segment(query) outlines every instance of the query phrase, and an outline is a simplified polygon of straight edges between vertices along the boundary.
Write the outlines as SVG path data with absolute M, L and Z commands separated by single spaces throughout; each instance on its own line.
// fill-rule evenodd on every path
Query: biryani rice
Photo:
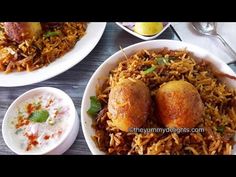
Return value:
M 57 31 L 59 35 L 55 35 L 47 37 L 48 36 L 43 35 L 38 38 L 28 39 L 24 41 L 19 44 L 13 41 L 9 40 L 5 32 L 2 24 L 0 24 L 0 71 L 5 73 L 9 73 L 15 71 L 32 71 L 42 67 L 48 65 L 59 57 L 63 55 L 73 48 L 76 43 L 81 37 L 85 35 L 86 29 L 88 24 L 84 22 L 66 22 L 61 25 L 51 28 L 50 31 Z M 45 34 L 48 31 L 44 31 Z
M 140 51 L 125 59 L 118 63 L 117 67 L 110 71 L 108 78 L 106 78 L 104 84 L 97 87 L 97 97 L 102 104 L 103 108 L 97 116 L 93 124 L 96 133 L 93 139 L 100 150 L 108 154 L 134 154 L 163 155 L 194 154 L 192 155 L 209 154 L 213 155 L 220 154 L 230 154 L 233 148 L 236 125 L 235 99 L 236 93 L 234 89 L 228 87 L 218 79 L 212 68 L 211 64 L 203 60 L 196 63 L 193 55 L 185 50 L 174 51 L 165 48 L 151 51 L 144 50 Z M 173 80 L 184 80 L 190 83 L 196 87 L 204 104 L 204 108 L 203 121 L 196 127 L 204 128 L 205 132 L 178 133 L 134 133 L 121 131 L 112 125 L 111 121 L 108 116 L 107 102 L 110 91 L 120 80 L 120 79 L 129 78 L 138 79 L 144 82 L 149 88 L 153 97 L 156 91 L 161 85 Z M 154 113 L 154 106 L 152 106 L 152 111 L 143 128 L 156 128 L 160 127 L 155 118 Z M 157 64 L 155 59 L 158 57 L 172 58 L 169 62 L 164 64 Z M 153 66 L 157 68 L 152 72 L 145 75 L 143 71 Z M 224 131 L 219 131 L 220 127 L 224 127 Z

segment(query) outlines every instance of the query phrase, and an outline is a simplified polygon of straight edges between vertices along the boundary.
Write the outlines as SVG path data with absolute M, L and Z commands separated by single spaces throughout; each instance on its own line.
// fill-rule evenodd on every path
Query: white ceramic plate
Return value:
M 146 40 L 151 40 L 156 38 L 164 32 L 170 25 L 170 23 L 167 23 L 162 30 L 163 31 L 161 31 L 155 35 L 151 36 L 144 36 L 137 33 L 131 30 L 123 25 L 119 22 L 116 22 L 117 25 L 129 33 L 141 39 Z
M 91 127 L 92 123 L 92 118 L 85 112 L 89 109 L 90 105 L 90 96 L 96 96 L 96 86 L 98 83 L 98 79 L 101 78 L 107 77 L 109 73 L 113 68 L 117 66 L 117 64 L 120 60 L 124 58 L 122 51 L 118 51 L 113 55 L 106 60 L 96 71 L 92 76 L 88 83 L 83 96 L 81 108 L 81 122 L 84 135 L 89 148 L 92 154 L 105 154 L 99 150 L 96 146 L 94 142 L 91 137 L 95 135 L 95 130 Z M 206 50 L 194 45 L 187 43 L 178 41 L 170 40 L 154 40 L 152 41 L 147 41 L 135 44 L 130 46 L 123 49 L 126 55 L 129 56 L 134 53 L 140 50 L 145 49 L 154 49 L 166 47 L 173 50 L 181 49 L 185 48 L 189 51 L 193 52 L 195 56 L 208 61 L 212 63 L 214 67 L 215 67 L 220 71 L 233 76 L 236 76 L 232 69 L 219 58 L 210 53 Z M 236 89 L 236 81 L 225 78 L 225 82 Z M 236 146 L 234 146 L 233 154 L 236 154 Z
M 8 74 L 0 73 L 0 86 L 5 87 L 9 87 L 22 86 L 40 82 L 51 78 L 64 72 L 72 67 L 78 63 L 88 55 L 93 49 L 97 44 L 101 37 L 105 29 L 106 23 L 90 22 L 87 28 L 86 33 L 76 44 L 72 50 L 71 50 L 63 56 L 57 59 L 49 65 L 32 72 L 15 72 Z

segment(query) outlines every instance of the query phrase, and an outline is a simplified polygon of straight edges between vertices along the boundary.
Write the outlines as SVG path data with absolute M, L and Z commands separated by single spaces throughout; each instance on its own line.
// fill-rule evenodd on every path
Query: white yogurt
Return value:
M 63 136 L 69 126 L 68 119 L 70 116 L 70 108 L 65 101 L 51 93 L 38 93 L 31 98 L 26 100 L 18 105 L 16 110 L 13 114 L 9 119 L 8 124 L 10 129 L 10 133 L 13 140 L 20 150 L 31 153 L 45 151 L 51 148 L 57 144 Z M 43 122 L 34 122 L 28 117 L 37 111 L 41 111 L 43 110 L 49 113 L 47 120 Z

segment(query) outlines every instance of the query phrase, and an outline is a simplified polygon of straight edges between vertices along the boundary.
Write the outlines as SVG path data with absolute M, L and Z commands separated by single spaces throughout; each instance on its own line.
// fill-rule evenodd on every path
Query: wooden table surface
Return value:
M 55 87 L 61 89 L 70 95 L 76 107 L 80 119 L 80 111 L 82 99 L 83 94 L 86 86 L 90 78 L 96 69 L 110 56 L 119 50 L 119 45 L 123 48 L 132 44 L 137 43 L 143 41 L 135 37 L 126 32 L 119 27 L 114 23 L 108 22 L 105 31 L 101 39 L 93 51 L 85 58 L 78 64 L 69 70 L 53 78 L 46 81 L 31 85 L 27 86 L 10 88 L 0 88 L 0 132 L 1 132 L 2 122 L 5 113 L 12 102 L 20 95 L 25 92 L 29 90 L 37 87 L 48 86 Z M 87 155 L 91 153 L 87 145 L 83 135 L 82 129 L 80 124 L 79 132 L 76 140 L 70 148 L 65 154 L 82 154 Z M 162 33 L 159 39 L 170 39 L 179 40 L 177 36 L 174 32 L 172 27 L 170 27 L 163 33 Z M 0 154 L 14 154 L 5 144 L 1 134 L 0 137 Z

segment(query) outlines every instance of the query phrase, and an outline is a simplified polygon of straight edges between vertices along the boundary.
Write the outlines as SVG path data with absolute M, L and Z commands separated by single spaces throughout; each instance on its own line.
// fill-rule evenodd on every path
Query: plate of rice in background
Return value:
M 40 82 L 46 80 L 64 72 L 78 63 L 90 53 L 99 41 L 105 29 L 106 23 L 90 22 L 17 22 L 4 22 L 0 24 L 0 86 L 5 87 L 9 87 L 22 86 Z
M 84 135 L 89 148 L 92 154 L 131 155 L 218 155 L 236 154 L 235 143 L 236 117 L 236 75 L 229 66 L 217 57 L 210 53 L 206 50 L 194 45 L 183 42 L 170 40 L 153 40 L 132 45 L 116 53 L 107 59 L 96 71 L 91 78 L 85 90 L 81 107 L 81 122 Z

